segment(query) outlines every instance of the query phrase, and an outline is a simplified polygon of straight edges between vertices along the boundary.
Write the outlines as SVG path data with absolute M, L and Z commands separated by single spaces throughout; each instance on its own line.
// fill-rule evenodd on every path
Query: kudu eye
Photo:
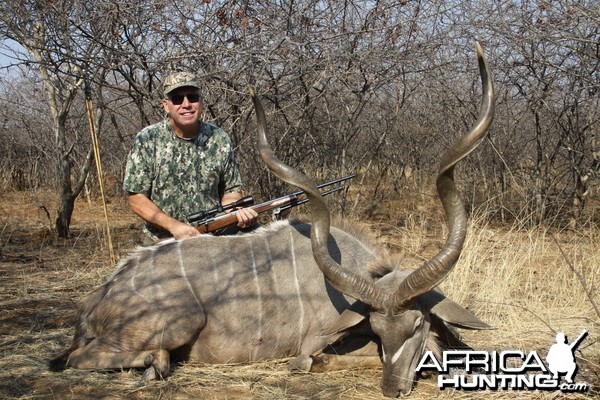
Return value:
M 421 326 L 424 319 L 424 318 L 425 317 L 421 316 L 416 319 L 413 327 L 413 331 L 415 331 Z

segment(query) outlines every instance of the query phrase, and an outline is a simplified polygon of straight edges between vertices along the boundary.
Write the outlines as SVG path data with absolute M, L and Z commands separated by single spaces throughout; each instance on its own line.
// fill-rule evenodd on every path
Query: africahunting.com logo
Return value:
M 462 390 L 560 390 L 564 392 L 584 392 L 589 390 L 589 385 L 585 383 L 578 383 L 574 381 L 577 370 L 574 354 L 575 350 L 587 335 L 585 330 L 572 343 L 568 343 L 564 333 L 560 332 L 556 335 L 556 343 L 550 346 L 545 364 L 535 350 L 527 354 L 519 350 L 508 350 L 500 352 L 490 352 L 470 350 L 452 350 L 443 352 L 441 361 L 437 359 L 431 351 L 427 351 L 421 359 L 416 369 L 417 372 L 438 371 L 438 385 L 440 389 L 451 388 Z M 461 374 L 451 374 L 451 369 L 460 369 Z

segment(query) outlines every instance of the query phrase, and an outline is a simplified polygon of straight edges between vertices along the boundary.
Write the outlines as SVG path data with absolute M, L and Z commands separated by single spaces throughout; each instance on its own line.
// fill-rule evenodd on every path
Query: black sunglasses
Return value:
M 186 97 L 190 103 L 195 103 L 199 102 L 200 98 L 200 94 L 198 93 L 190 93 L 188 94 L 181 94 L 169 95 L 168 98 L 174 105 L 181 105 Z

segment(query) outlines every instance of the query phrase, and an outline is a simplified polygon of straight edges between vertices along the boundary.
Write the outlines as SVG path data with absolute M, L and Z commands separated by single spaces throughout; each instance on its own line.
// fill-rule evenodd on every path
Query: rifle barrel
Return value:
M 340 178 L 330 181 L 317 185 L 317 188 L 320 189 L 329 186 L 352 179 L 356 176 L 355 174 L 351 174 L 344 177 Z M 301 190 L 296 192 L 292 193 L 292 195 L 299 195 L 304 193 L 305 192 Z
M 296 201 L 292 204 L 291 203 L 283 206 L 279 207 L 281 211 L 286 210 L 291 208 L 305 203 L 309 201 L 308 198 L 303 198 Z M 324 196 L 343 190 L 347 187 L 345 186 L 340 186 L 321 192 L 321 195 Z

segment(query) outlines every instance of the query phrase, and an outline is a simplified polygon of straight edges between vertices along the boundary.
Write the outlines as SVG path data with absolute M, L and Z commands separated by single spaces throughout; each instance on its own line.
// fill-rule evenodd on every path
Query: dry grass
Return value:
M 11 193 L 0 197 L 0 398 L 15 399 L 190 399 L 382 399 L 379 383 L 381 370 L 356 369 L 318 374 L 288 374 L 286 359 L 248 365 L 179 365 L 167 380 L 143 384 L 139 371 L 97 372 L 73 370 L 57 373 L 46 371 L 47 361 L 67 346 L 73 332 L 76 304 L 86 292 L 100 283 L 112 271 L 103 242 L 102 211 L 99 203 L 78 203 L 72 225 L 73 237 L 68 240 L 56 240 L 49 231 L 49 222 L 39 204 L 51 211 L 56 208 L 52 197 L 44 193 Z M 467 341 L 475 347 L 488 350 L 520 349 L 545 354 L 558 330 L 563 330 L 571 340 L 585 328 L 590 334 L 577 351 L 579 370 L 577 381 L 591 383 L 592 391 L 584 395 L 566 395 L 556 392 L 467 392 L 439 391 L 434 378 L 419 380 L 411 398 L 518 398 L 582 398 L 598 396 L 600 361 L 598 338 L 600 317 L 591 304 L 600 301 L 597 289 L 600 283 L 600 229 L 591 229 L 569 234 L 540 229 L 529 231 L 491 228 L 476 217 L 469 227 L 469 235 L 462 257 L 455 270 L 442 287 L 449 296 L 498 329 L 493 331 L 464 332 Z M 371 222 L 391 250 L 403 252 L 407 266 L 416 267 L 427 257 L 435 253 L 443 240 L 442 217 L 437 210 L 430 215 L 428 207 L 438 207 L 433 203 L 414 201 L 410 207 L 405 204 L 389 204 L 385 219 Z M 123 256 L 135 246 L 138 223 L 119 198 L 109 205 L 114 246 Z

